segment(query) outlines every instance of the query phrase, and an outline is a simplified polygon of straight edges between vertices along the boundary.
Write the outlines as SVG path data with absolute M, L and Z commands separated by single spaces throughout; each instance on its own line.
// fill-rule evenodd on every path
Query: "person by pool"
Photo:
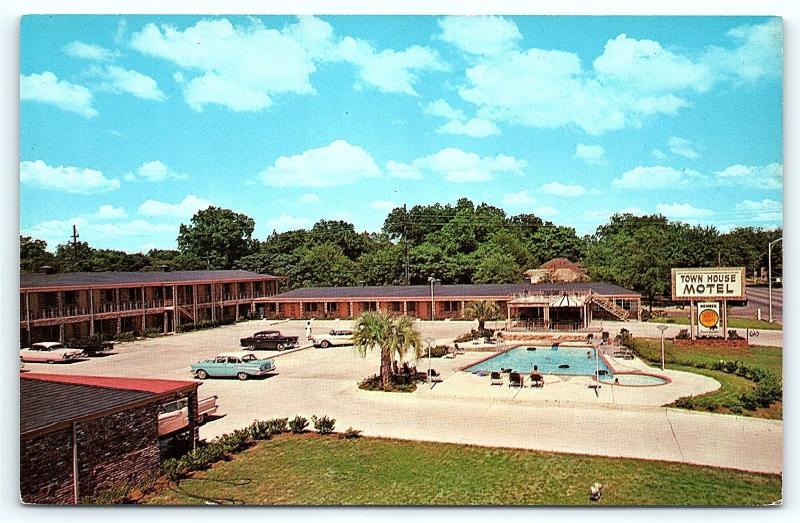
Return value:
M 587 351 L 587 359 L 591 359 L 591 351 Z
M 530 378 L 532 382 L 536 383 L 537 382 L 543 382 L 543 377 L 541 373 L 539 372 L 538 367 L 537 365 L 534 365 L 533 370 L 530 374 Z

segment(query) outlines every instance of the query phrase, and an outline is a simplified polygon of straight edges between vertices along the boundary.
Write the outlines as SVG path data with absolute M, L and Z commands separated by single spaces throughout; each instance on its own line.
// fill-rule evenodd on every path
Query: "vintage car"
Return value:
M 260 349 L 267 350 L 283 350 L 295 348 L 298 344 L 298 336 L 288 336 L 282 335 L 280 331 L 274 330 L 264 330 L 256 333 L 249 337 L 240 339 L 240 345 L 248 350 Z
M 68 348 L 79 349 L 83 351 L 84 355 L 89 356 L 99 356 L 111 354 L 114 348 L 114 341 L 104 341 L 98 338 L 88 337 L 90 338 L 80 338 L 68 340 L 65 345 Z
M 344 345 L 353 345 L 353 332 L 350 330 L 338 330 L 334 329 L 325 334 L 313 335 L 311 339 L 314 346 L 316 347 L 327 348 L 331 346 Z
M 240 380 L 246 380 L 251 377 L 258 377 L 274 372 L 277 368 L 271 359 L 259 359 L 252 353 L 243 351 L 218 354 L 214 359 L 201 361 L 192 365 L 191 370 L 195 377 L 202 380 L 211 377 L 236 377 Z
M 83 357 L 83 351 L 79 349 L 73 349 L 65 347 L 62 343 L 56 342 L 40 342 L 32 344 L 30 348 L 25 348 L 20 350 L 20 360 L 24 362 L 42 362 L 51 363 L 71 361 Z
M 162 436 L 173 433 L 186 427 L 189 423 L 188 414 L 188 398 L 183 398 L 159 406 L 158 425 L 158 435 Z M 217 411 L 217 396 L 212 396 L 198 401 L 198 423 L 203 423 L 208 416 L 214 415 Z

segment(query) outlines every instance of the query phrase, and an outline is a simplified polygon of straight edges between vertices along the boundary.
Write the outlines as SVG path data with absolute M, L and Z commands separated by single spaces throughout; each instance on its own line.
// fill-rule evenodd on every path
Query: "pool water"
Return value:
M 539 371 L 544 374 L 575 375 L 593 376 L 596 370 L 595 349 L 589 346 L 583 347 L 561 347 L 538 346 L 534 347 L 518 347 L 497 355 L 474 365 L 463 370 L 468 372 L 489 371 L 499 371 L 507 369 L 527 374 L 533 370 L 534 365 L 538 366 Z M 613 383 L 613 374 L 601 356 L 599 360 L 600 375 L 604 378 L 609 378 Z

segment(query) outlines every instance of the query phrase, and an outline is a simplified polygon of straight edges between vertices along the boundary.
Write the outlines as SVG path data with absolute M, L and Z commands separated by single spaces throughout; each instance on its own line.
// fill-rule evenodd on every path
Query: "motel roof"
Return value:
M 528 283 L 512 284 L 478 284 L 436 285 L 434 291 L 436 299 L 508 299 L 515 295 L 520 295 L 524 293 L 554 295 L 566 294 L 583 295 L 591 293 L 606 296 L 640 298 L 640 294 L 617 285 L 601 282 L 576 282 L 572 283 L 552 283 L 532 284 Z M 297 301 L 352 300 L 409 299 L 430 299 L 430 285 L 412 285 L 408 286 L 323 287 L 313 287 L 297 289 L 265 298 L 258 301 Z
M 26 373 L 20 375 L 20 433 L 43 432 L 60 427 L 75 421 L 90 419 L 153 402 L 180 392 L 189 392 L 201 385 L 195 381 L 147 379 L 70 375 L 55 375 L 39 373 Z
M 148 286 L 164 284 L 190 284 L 223 281 L 235 281 L 239 282 L 271 280 L 280 279 L 280 277 L 267 274 L 260 274 L 243 270 L 202 270 L 194 271 L 115 272 L 81 272 L 46 274 L 42 273 L 25 273 L 20 275 L 20 290 L 36 290 L 52 288 L 78 288 L 82 289 L 91 288 L 100 288 L 112 286 L 134 286 L 141 285 Z

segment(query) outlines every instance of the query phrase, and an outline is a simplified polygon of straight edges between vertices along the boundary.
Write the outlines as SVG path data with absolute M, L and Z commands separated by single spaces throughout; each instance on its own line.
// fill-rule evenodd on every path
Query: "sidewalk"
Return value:
M 602 327 L 604 331 L 608 331 L 612 337 L 619 333 L 620 329 L 624 328 L 631 332 L 634 336 L 652 338 L 660 338 L 661 334 L 657 327 L 663 325 L 667 327 L 664 333 L 665 338 L 671 338 L 677 336 L 682 329 L 688 329 L 688 325 L 681 325 L 662 323 L 603 321 L 592 321 L 592 327 Z M 750 344 L 760 346 L 772 346 L 783 347 L 783 330 L 762 330 L 758 330 L 759 336 L 750 338 Z M 747 329 L 728 329 L 735 330 L 739 336 L 743 337 L 747 336 Z

